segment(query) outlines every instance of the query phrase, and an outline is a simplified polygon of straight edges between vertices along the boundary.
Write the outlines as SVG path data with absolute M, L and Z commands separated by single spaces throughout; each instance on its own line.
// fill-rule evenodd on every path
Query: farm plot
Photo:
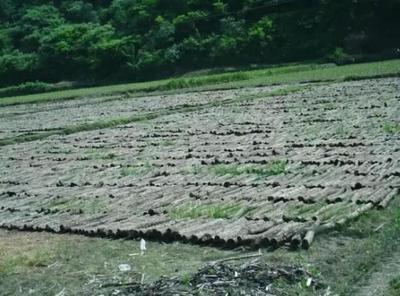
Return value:
M 286 95 L 270 96 L 255 87 L 252 92 L 259 95 L 203 108 L 160 115 L 149 120 L 65 136 L 55 135 L 44 140 L 1 147 L 0 222 L 3 228 L 38 230 L 66 233 L 80 233 L 85 235 L 189 241 L 193 243 L 227 246 L 247 245 L 276 247 L 286 243 L 307 248 L 312 241 L 314 234 L 343 224 L 374 207 L 386 207 L 400 188 L 400 149 L 399 144 L 400 78 L 392 78 L 309 86 L 300 91 Z M 191 102 L 192 93 L 180 96 L 167 96 L 158 103 L 167 107 L 170 100 Z M 218 98 L 210 93 L 197 93 L 196 100 L 213 100 Z M 225 90 L 223 96 L 236 95 Z M 123 101 L 128 106 L 136 101 Z
M 112 120 L 116 118 L 155 113 L 161 110 L 173 110 L 177 108 L 182 108 L 190 106 L 194 107 L 206 103 L 223 101 L 232 99 L 239 96 L 250 95 L 262 91 L 270 91 L 280 88 L 279 86 L 272 86 L 259 89 L 249 88 L 239 89 L 235 91 L 220 91 L 184 94 L 169 95 L 139 96 L 136 97 L 129 94 L 102 97 L 98 98 L 85 98 L 59 102 L 9 106 L 5 108 L 0 108 L 0 117 L 1 123 L 0 140 L 23 135 L 32 134 L 45 133 L 51 131 L 60 131 L 65 128 L 82 124 L 91 124 L 100 121 Z

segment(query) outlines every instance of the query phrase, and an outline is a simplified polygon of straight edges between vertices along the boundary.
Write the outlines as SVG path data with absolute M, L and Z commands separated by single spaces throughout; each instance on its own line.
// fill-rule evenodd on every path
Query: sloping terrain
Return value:
M 159 111 L 154 116 L 115 127 L 63 135 L 54 135 L 42 140 L 1 147 L 0 222 L 3 228 L 74 233 L 98 236 L 127 237 L 141 237 L 160 240 L 179 240 L 226 246 L 246 245 L 275 247 L 290 242 L 294 248 L 301 245 L 308 248 L 314 234 L 341 225 L 374 207 L 386 207 L 400 188 L 399 169 L 400 155 L 398 129 L 400 78 L 380 79 L 306 86 L 295 92 L 271 96 L 272 88 L 259 88 L 158 97 L 129 100 L 99 101 L 93 109 L 74 103 L 73 109 L 67 107 L 71 102 L 46 106 L 49 110 L 24 105 L 2 108 L 2 114 L 14 114 L 1 119 L 0 128 L 8 136 L 33 130 L 64 127 L 66 123 L 76 123 L 106 114 L 118 114 L 127 110 L 140 114 L 155 109 Z

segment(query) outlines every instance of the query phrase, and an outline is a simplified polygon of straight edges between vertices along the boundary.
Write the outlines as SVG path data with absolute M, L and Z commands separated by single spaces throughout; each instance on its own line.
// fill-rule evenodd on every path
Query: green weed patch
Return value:
M 391 134 L 396 134 L 400 133 L 400 123 L 396 123 L 392 122 L 390 123 L 386 123 L 383 125 L 383 129 L 386 133 Z
M 236 217 L 241 216 L 249 210 L 241 204 L 231 204 L 217 203 L 202 205 L 197 204 L 193 203 L 189 203 L 178 207 L 172 208 L 169 212 L 170 217 L 177 220 L 184 219 L 195 219 L 203 217 L 203 218 L 218 219 L 230 219 Z
M 265 177 L 282 174 L 286 171 L 286 167 L 287 161 L 278 160 L 277 161 L 273 161 L 265 165 L 249 165 L 227 164 L 220 164 L 211 166 L 209 170 L 216 175 L 221 176 L 228 175 L 235 176 L 244 175 L 242 174 L 251 175 L 255 175 L 261 177 Z

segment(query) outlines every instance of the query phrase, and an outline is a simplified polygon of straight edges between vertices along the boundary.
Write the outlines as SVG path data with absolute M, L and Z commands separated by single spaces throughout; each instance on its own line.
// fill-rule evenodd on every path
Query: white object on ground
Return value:
M 141 284 L 143 284 L 144 283 L 145 275 L 146 274 L 142 273 L 141 278 Z
M 144 252 L 145 250 L 146 252 L 146 241 L 143 239 L 141 239 L 140 242 L 140 247 L 141 253 L 143 256 Z
M 126 272 L 131 270 L 131 266 L 128 264 L 121 264 L 118 266 L 120 271 L 122 272 Z

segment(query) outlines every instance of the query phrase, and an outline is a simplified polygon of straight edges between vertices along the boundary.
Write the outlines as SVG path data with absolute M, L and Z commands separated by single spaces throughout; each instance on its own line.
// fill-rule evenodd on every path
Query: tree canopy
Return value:
M 319 58 L 332 54 L 374 54 L 392 51 L 400 47 L 400 0 L 218 0 L 15 0 L 1 0 L 0 5 L 0 84 L 5 85 L 36 80 L 48 81 L 71 80 L 96 81 L 109 80 L 140 80 L 157 78 L 178 72 L 209 67 L 247 65 L 253 63 L 274 63 Z

